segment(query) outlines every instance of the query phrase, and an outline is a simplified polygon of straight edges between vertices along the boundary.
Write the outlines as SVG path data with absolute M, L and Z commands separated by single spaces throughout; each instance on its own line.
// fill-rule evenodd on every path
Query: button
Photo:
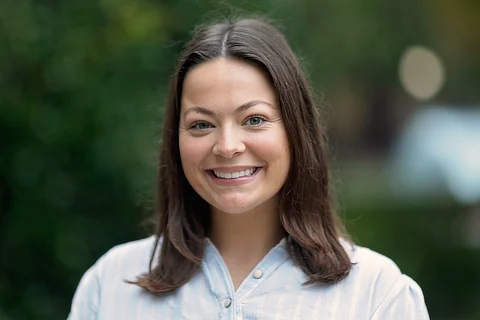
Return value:
M 263 275 L 263 274 L 262 270 L 258 269 L 256 270 L 255 271 L 253 275 L 255 279 L 258 279 L 262 277 Z
M 232 300 L 229 298 L 228 298 L 224 300 L 224 307 L 226 308 L 230 307 L 231 303 L 232 305 Z

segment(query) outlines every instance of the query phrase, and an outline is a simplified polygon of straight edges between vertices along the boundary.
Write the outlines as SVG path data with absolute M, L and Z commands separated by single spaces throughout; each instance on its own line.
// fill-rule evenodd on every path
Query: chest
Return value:
M 198 278 L 174 293 L 169 295 L 158 297 L 145 292 L 131 285 L 122 292 L 113 293 L 116 297 L 103 295 L 98 319 L 162 319 L 169 320 L 184 319 L 261 320 L 274 320 L 346 319 L 350 320 L 359 319 L 367 319 L 370 312 L 365 301 L 353 301 L 351 296 L 345 294 L 341 287 L 321 288 L 304 287 L 295 285 L 283 286 L 258 286 L 246 294 L 232 294 L 213 290 L 205 279 Z
M 219 253 L 211 246 L 207 246 L 201 270 L 186 284 L 168 295 L 156 296 L 144 291 L 137 286 L 125 283 L 123 279 L 132 277 L 111 273 L 102 281 L 98 304 L 98 319 L 106 320 L 141 319 L 156 319 L 175 320 L 179 319 L 232 320 L 327 320 L 358 320 L 369 319 L 373 308 L 371 287 L 363 282 L 356 281 L 352 275 L 344 281 L 330 285 L 319 284 L 308 286 L 302 284 L 308 279 L 301 269 L 290 259 L 285 250 L 280 247 L 273 250 L 258 264 L 251 271 L 237 287 Z

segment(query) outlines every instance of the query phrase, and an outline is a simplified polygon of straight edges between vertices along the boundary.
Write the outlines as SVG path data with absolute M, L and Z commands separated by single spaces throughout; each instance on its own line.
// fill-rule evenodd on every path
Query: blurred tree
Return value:
M 15 319 L 60 319 L 65 317 L 71 300 L 71 296 L 80 276 L 107 247 L 136 238 L 142 209 L 138 204 L 140 194 L 152 185 L 154 137 L 159 96 L 156 92 L 160 77 L 167 74 L 173 63 L 174 47 L 160 48 L 165 35 L 164 18 L 165 9 L 152 2 L 102 1 L 37 2 L 20 0 L 1 2 L 1 89 L 0 131 L 2 135 L 1 179 L 2 201 L 0 292 L 3 317 Z
M 480 62 L 480 31 L 480 1 L 476 0 L 442 1 L 427 0 L 426 2 L 428 10 L 426 16 L 429 22 L 433 42 L 438 49 L 444 59 L 448 67 L 447 73 L 448 80 L 443 97 L 444 103 L 453 104 L 468 105 L 477 104 L 480 99 Z

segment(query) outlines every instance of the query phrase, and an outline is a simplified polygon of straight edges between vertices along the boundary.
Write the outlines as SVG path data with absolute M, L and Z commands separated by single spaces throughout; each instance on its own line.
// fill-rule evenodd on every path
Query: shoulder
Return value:
M 115 246 L 110 249 L 103 255 L 101 259 L 108 260 L 124 259 L 127 257 L 136 256 L 134 257 L 141 258 L 144 254 L 150 255 L 152 252 L 154 244 L 157 238 L 156 236 L 150 236 L 150 237 L 121 244 Z
M 85 285 L 89 287 L 94 284 L 100 287 L 108 286 L 117 283 L 124 282 L 124 280 L 134 280 L 140 275 L 148 271 L 150 261 L 156 239 L 155 235 L 144 239 L 137 240 L 114 246 L 99 258 L 85 273 L 80 281 L 80 285 Z
M 368 297 L 370 303 L 371 311 L 375 312 L 383 308 L 388 305 L 403 305 L 407 306 L 418 305 L 422 310 L 425 309 L 424 298 L 422 291 L 418 284 L 410 277 L 402 273 L 396 263 L 391 259 L 379 253 L 367 248 L 355 245 L 350 245 L 346 247 L 353 264 L 350 276 L 345 280 L 363 297 Z
M 347 250 L 353 264 L 350 276 L 359 284 L 367 284 L 374 285 L 376 290 L 383 293 L 389 290 L 395 282 L 402 276 L 402 272 L 394 261 L 386 256 L 367 248 L 356 245 L 350 245 Z
M 75 292 L 68 320 L 87 319 L 97 319 L 104 305 L 108 306 L 110 302 L 114 302 L 113 297 L 117 298 L 126 292 L 130 292 L 128 288 L 134 287 L 124 282 L 127 280 L 134 280 L 140 275 L 148 271 L 149 264 L 156 237 L 154 236 L 140 240 L 133 241 L 113 247 L 98 259 L 83 275 Z
M 101 275 L 107 271 L 111 271 L 115 269 L 117 274 L 121 274 L 123 276 L 133 276 L 135 277 L 142 273 L 147 272 L 154 246 L 157 236 L 150 236 L 150 237 L 125 243 L 115 246 L 109 250 L 101 257 L 97 261 L 94 266 Z M 161 239 L 159 239 L 159 246 L 161 243 Z
M 393 260 L 384 255 L 374 251 L 368 248 L 355 245 L 351 245 L 347 250 L 351 259 L 354 264 L 354 271 L 363 275 L 380 276 L 388 278 L 393 279 L 401 275 L 401 271 Z

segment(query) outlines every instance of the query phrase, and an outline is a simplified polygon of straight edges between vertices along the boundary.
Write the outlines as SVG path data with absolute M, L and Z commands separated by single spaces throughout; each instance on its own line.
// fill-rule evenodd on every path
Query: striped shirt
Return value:
M 134 280 L 139 275 L 147 271 L 151 252 L 155 238 L 154 236 L 114 247 L 97 261 L 83 276 L 73 299 L 69 320 L 176 319 L 217 319 L 240 320 L 275 319 L 298 319 L 302 320 L 317 319 L 378 319 L 421 320 L 429 318 L 421 289 L 412 279 L 401 273 L 396 265 L 389 259 L 366 248 L 344 244 L 354 265 L 349 275 L 346 279 L 335 284 L 317 284 L 302 286 L 308 278 L 287 254 L 285 239 L 270 251 L 236 290 L 221 256 L 213 244 L 207 240 L 201 271 L 196 274 L 188 283 L 172 293 L 161 296 L 155 296 L 135 285 L 128 284 L 123 280 Z

